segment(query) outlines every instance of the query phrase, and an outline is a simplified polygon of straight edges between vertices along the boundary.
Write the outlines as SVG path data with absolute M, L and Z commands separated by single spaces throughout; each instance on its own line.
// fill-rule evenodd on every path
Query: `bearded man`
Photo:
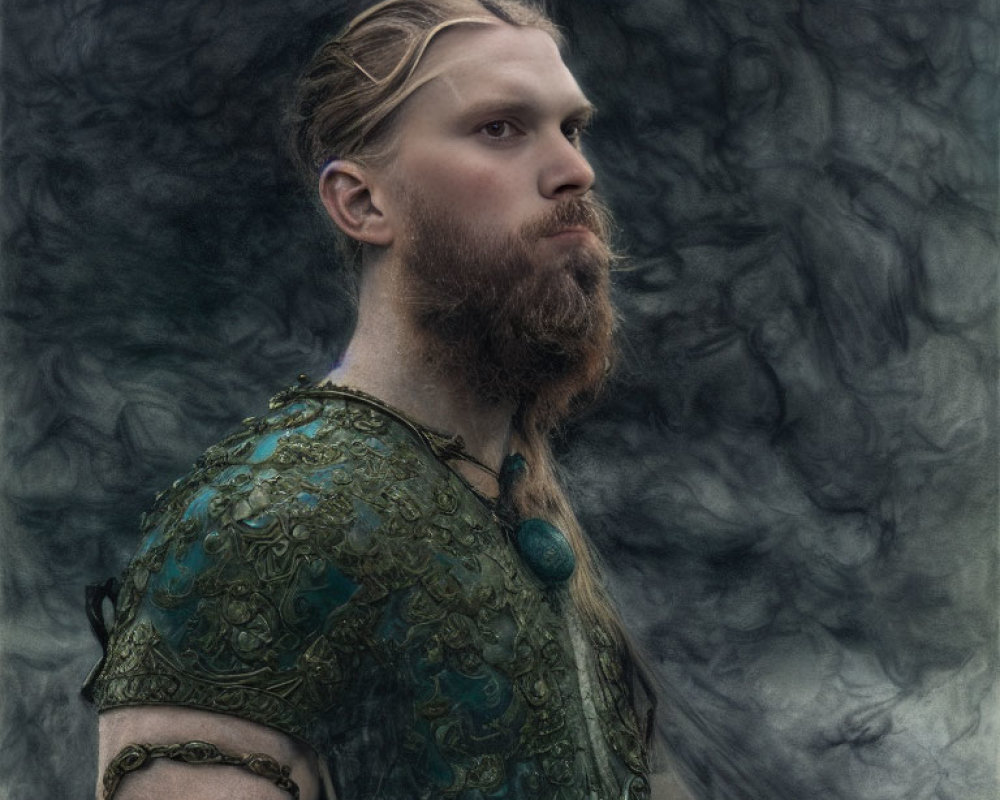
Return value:
M 593 109 L 561 59 L 558 30 L 539 10 L 515 0 L 387 0 L 362 13 L 318 52 L 300 82 L 293 116 L 295 151 L 358 272 L 358 320 L 352 339 L 330 375 L 279 394 L 267 413 L 205 453 L 193 472 L 162 495 L 144 522 L 145 541 L 124 575 L 107 653 L 88 686 L 100 710 L 100 792 L 104 798 L 385 798 L 614 800 L 650 796 L 648 753 L 654 703 L 649 681 L 600 583 L 593 556 L 555 475 L 547 437 L 566 414 L 598 390 L 611 363 L 614 313 L 609 299 L 608 218 L 591 193 L 595 177 L 579 141 Z

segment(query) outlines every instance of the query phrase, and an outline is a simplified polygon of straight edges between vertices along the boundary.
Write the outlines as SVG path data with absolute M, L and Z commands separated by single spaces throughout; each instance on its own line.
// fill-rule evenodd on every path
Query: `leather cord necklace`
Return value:
M 536 517 L 521 520 L 513 501 L 513 492 L 517 484 L 526 474 L 528 468 L 525 458 L 519 453 L 513 453 L 504 459 L 499 475 L 500 491 L 497 512 L 502 522 L 511 532 L 513 542 L 522 559 L 543 583 L 550 586 L 561 584 L 570 578 L 575 569 L 575 554 L 565 534 L 558 528 L 546 520 Z
M 524 562 L 546 586 L 558 586 L 570 578 L 575 569 L 576 557 L 567 537 L 559 528 L 545 520 L 537 517 L 522 519 L 517 511 L 513 498 L 514 489 L 527 473 L 528 465 L 520 453 L 509 454 L 504 460 L 499 473 L 468 452 L 460 435 L 447 435 L 429 428 L 414 421 L 400 411 L 377 398 L 357 389 L 331 384 L 311 385 L 307 376 L 299 375 L 300 386 L 289 391 L 288 395 L 322 398 L 332 395 L 357 399 L 374 406 L 398 421 L 418 436 L 438 459 L 447 465 L 448 460 L 463 460 L 487 472 L 498 481 L 500 492 L 495 502 L 478 492 L 463 478 L 459 477 L 474 493 L 493 509 L 501 525 L 508 533 L 515 548 Z

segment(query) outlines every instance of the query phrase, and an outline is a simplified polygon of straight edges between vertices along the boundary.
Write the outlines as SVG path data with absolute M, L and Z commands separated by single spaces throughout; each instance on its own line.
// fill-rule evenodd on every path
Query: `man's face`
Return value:
M 410 98 L 398 121 L 396 155 L 389 170 L 397 184 L 393 202 L 404 232 L 396 245 L 411 279 L 412 307 L 421 326 L 444 345 L 451 356 L 445 366 L 463 371 L 487 397 L 523 396 L 544 383 L 561 383 L 574 392 L 603 372 L 608 356 L 613 315 L 608 298 L 608 254 L 605 216 L 589 194 L 594 174 L 579 149 L 579 133 L 591 109 L 549 36 L 541 31 L 498 24 L 487 28 L 461 28 L 446 34 L 429 49 L 420 70 L 435 77 Z
M 595 175 L 579 148 L 579 132 L 591 115 L 591 106 L 563 62 L 555 43 L 547 33 L 533 28 L 519 28 L 499 23 L 486 26 L 465 26 L 444 32 L 431 44 L 415 76 L 417 81 L 430 78 L 405 104 L 397 121 L 395 155 L 388 170 L 393 183 L 407 199 L 415 197 L 428 206 L 454 209 L 467 228 L 504 236 L 546 213 L 562 201 L 585 194 L 592 186 Z M 571 226 L 539 243 L 539 260 L 556 260 L 568 250 L 591 238 L 586 229 Z

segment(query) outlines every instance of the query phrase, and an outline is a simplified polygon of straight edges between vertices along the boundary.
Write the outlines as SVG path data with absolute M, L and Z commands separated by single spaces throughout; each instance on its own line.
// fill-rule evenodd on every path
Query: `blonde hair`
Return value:
M 570 581 L 570 595 L 584 623 L 596 627 L 606 633 L 622 658 L 625 684 L 631 705 L 644 736 L 647 748 L 652 742 L 657 704 L 657 694 L 646 657 L 627 631 L 616 608 L 612 604 L 603 583 L 598 557 L 572 508 L 559 479 L 550 443 L 551 429 L 539 421 L 532 423 L 529 410 L 515 433 L 513 445 L 524 457 L 528 465 L 527 474 L 516 490 L 514 499 L 518 510 L 524 518 L 540 517 L 557 526 L 566 536 L 576 556 L 576 566 Z M 637 694 L 636 689 L 642 689 L 643 702 Z
M 561 48 L 565 44 L 557 27 L 541 9 L 521 0 L 384 0 L 352 19 L 342 31 L 321 46 L 298 81 L 290 115 L 293 155 L 306 182 L 313 187 L 324 165 L 332 159 L 349 159 L 361 164 L 376 164 L 390 153 L 393 124 L 403 104 L 422 84 L 415 76 L 425 52 L 439 33 L 463 25 L 495 24 L 497 20 L 513 26 L 538 28 L 549 34 Z M 563 397 L 522 409 L 516 422 L 515 444 L 527 461 L 528 473 L 517 488 L 515 501 L 521 516 L 546 518 L 564 531 L 576 555 L 576 567 L 569 590 L 582 619 L 606 632 L 623 657 L 633 707 L 641 723 L 647 724 L 647 740 L 653 732 L 639 710 L 633 684 L 640 683 L 652 709 L 656 700 L 643 662 L 603 588 L 596 557 L 558 479 L 548 438 L 577 396 Z M 345 254 L 360 267 L 358 246 L 341 234 Z
M 497 20 L 518 27 L 536 27 L 548 33 L 561 45 L 563 40 L 556 26 L 541 10 L 518 0 L 384 0 L 352 19 L 343 30 L 320 47 L 298 81 L 291 113 L 293 155 L 306 181 L 313 185 L 323 165 L 332 158 L 347 158 L 367 164 L 385 155 L 384 145 L 401 105 L 423 84 L 414 77 L 428 47 L 439 34 L 456 26 L 495 24 Z

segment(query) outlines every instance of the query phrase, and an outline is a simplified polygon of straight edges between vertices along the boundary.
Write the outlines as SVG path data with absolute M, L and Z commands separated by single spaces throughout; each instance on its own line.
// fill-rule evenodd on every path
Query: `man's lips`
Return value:
M 527 225 L 524 229 L 523 234 L 527 240 L 556 239 L 564 237 L 568 239 L 587 238 L 591 235 L 602 242 L 606 238 L 599 207 L 592 202 L 578 198 L 561 203 L 542 217 Z

